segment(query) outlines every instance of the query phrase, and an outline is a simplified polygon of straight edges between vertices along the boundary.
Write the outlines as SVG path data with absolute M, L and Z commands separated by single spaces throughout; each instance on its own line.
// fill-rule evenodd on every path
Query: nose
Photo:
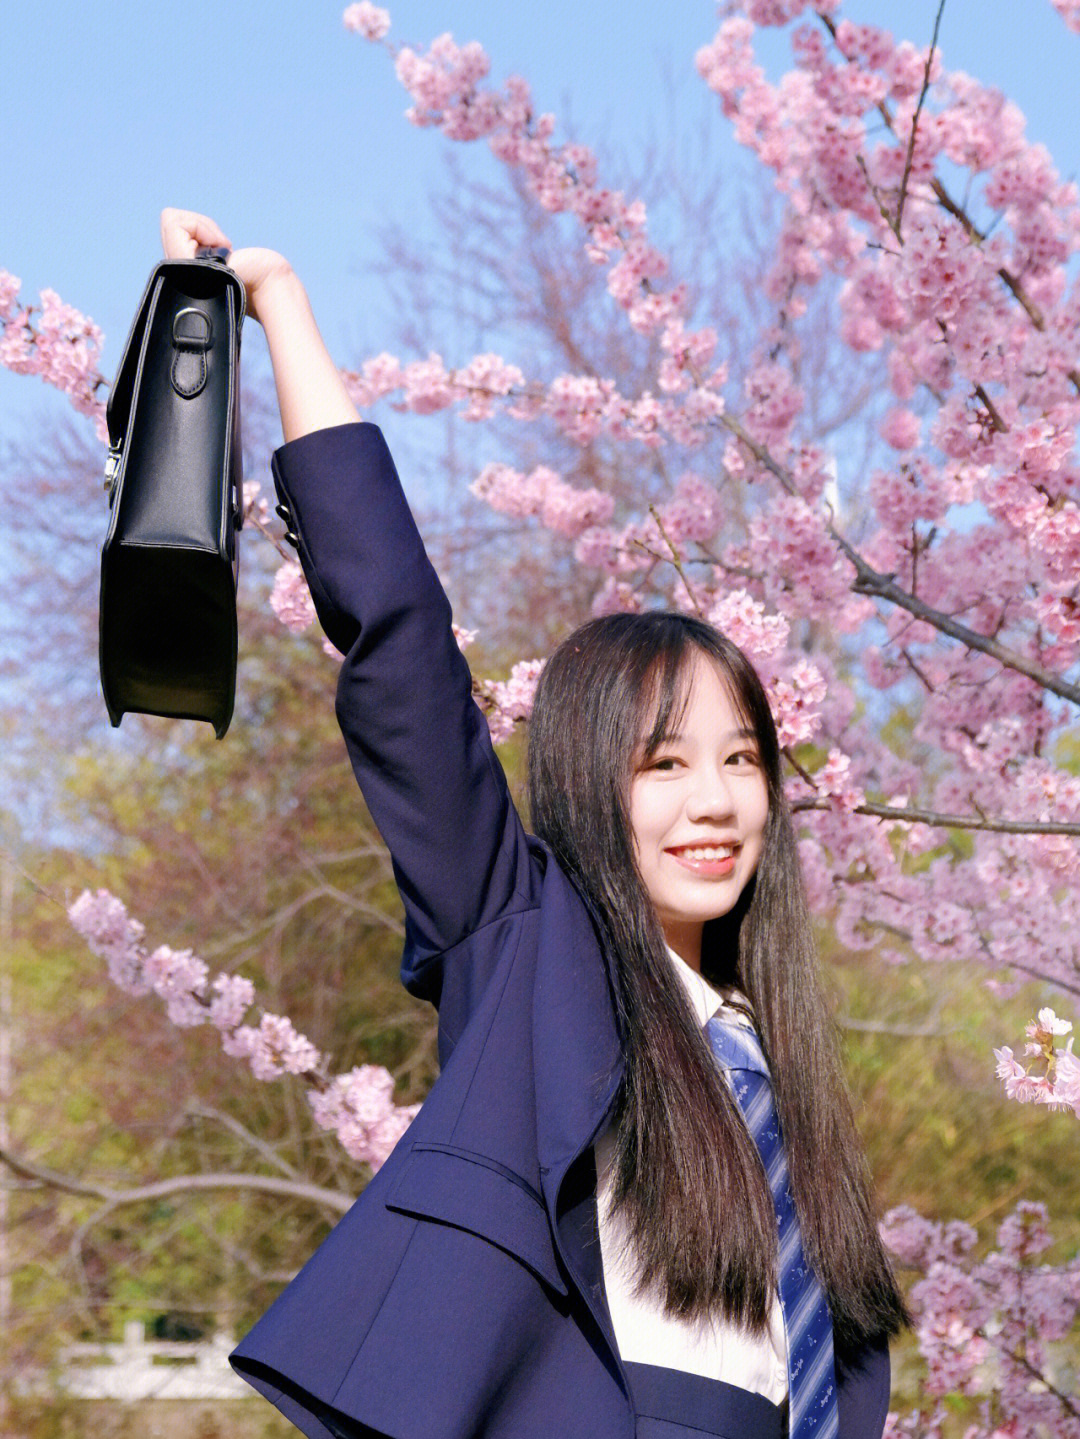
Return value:
M 701 772 L 686 801 L 686 816 L 692 822 L 719 822 L 730 821 L 735 815 L 735 798 L 731 780 L 721 767 L 709 766 Z

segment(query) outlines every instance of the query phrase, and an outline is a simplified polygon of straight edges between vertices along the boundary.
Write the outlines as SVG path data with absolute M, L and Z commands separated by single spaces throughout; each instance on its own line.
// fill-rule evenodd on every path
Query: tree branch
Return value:
M 1066 1394 L 1055 1386 L 1043 1371 L 1031 1363 L 1020 1347 L 1012 1348 L 997 1337 L 988 1333 L 984 1326 L 980 1326 L 974 1331 L 996 1348 L 1000 1354 L 1005 1355 L 1022 1368 L 1036 1381 L 1044 1386 L 1061 1404 L 1070 1415 L 1080 1418 L 1080 1410 Z
M 954 200 L 938 176 L 929 181 L 931 191 L 941 207 L 958 221 L 971 239 L 980 245 L 986 240 L 986 234 L 974 222 L 962 204 Z M 1045 333 L 1046 321 L 1041 310 L 1026 292 L 1018 278 L 1004 265 L 995 272 L 1027 315 L 1034 328 Z M 884 99 L 876 107 L 889 131 L 898 138 L 893 113 Z M 835 43 L 837 34 L 836 22 L 829 16 L 818 12 L 818 18 Z M 1076 390 L 1080 393 L 1080 368 L 1073 368 L 1065 373 Z M 890 229 L 897 233 L 896 227 L 890 223 Z M 935 24 L 935 40 L 938 26 Z
M 837 1016 L 835 1023 L 844 1030 L 906 1038 L 935 1038 L 944 1037 L 957 1032 L 957 1026 L 942 1028 L 935 1025 L 915 1025 L 893 1024 L 883 1021 L 857 1020 L 848 1016 Z
M 44 1187 L 75 1196 L 99 1199 L 110 1208 L 199 1191 L 246 1190 L 305 1200 L 345 1214 L 357 1196 L 300 1181 L 258 1174 L 218 1172 L 176 1176 L 124 1189 L 114 1189 L 80 1180 L 35 1164 L 0 1147 L 0 1161 L 18 1177 Z
M 1080 837 L 1080 822 L 1068 821 L 1008 820 L 980 816 L 943 814 L 919 808 L 901 808 L 868 801 L 853 808 L 852 813 L 867 815 L 881 819 L 923 824 L 949 829 L 973 830 L 1022 835 L 1041 835 L 1056 834 Z M 790 809 L 794 812 L 832 809 L 834 804 L 828 797 L 806 796 L 790 800 Z
M 199 1118 L 212 1121 L 221 1125 L 262 1156 L 264 1160 L 278 1169 L 290 1179 L 295 1179 L 297 1175 L 296 1169 L 285 1161 L 272 1146 L 255 1135 L 233 1116 L 209 1106 L 204 1106 L 196 1102 L 187 1104 L 185 1111 L 186 1115 L 192 1118 Z
M 937 44 L 940 26 L 945 6 L 945 0 L 940 1 L 934 25 L 933 33 L 925 64 L 922 86 L 912 121 L 898 201 L 895 223 L 892 227 L 898 239 L 901 239 L 902 217 L 907 194 L 907 189 L 912 167 L 918 124 L 929 89 L 932 66 Z
M 655 504 L 650 504 L 649 511 L 656 524 L 661 535 L 670 550 L 670 561 L 683 583 L 689 597 L 699 617 L 705 618 L 689 580 L 684 570 L 680 552 L 670 537 L 663 523 L 658 509 Z
M 852 588 L 855 593 L 877 596 L 903 609 L 972 650 L 987 654 L 1004 667 L 1026 676 L 1042 688 L 1080 706 L 1080 684 L 1072 684 L 1061 677 L 994 640 L 961 624 L 948 615 L 930 606 L 898 585 L 892 576 L 876 572 L 827 517 L 825 522 L 828 533 L 857 572 Z M 776 460 L 765 446 L 754 440 L 740 420 L 729 412 L 719 416 L 719 422 L 742 443 L 758 462 L 779 481 L 786 493 L 798 499 L 799 493 L 792 475 Z

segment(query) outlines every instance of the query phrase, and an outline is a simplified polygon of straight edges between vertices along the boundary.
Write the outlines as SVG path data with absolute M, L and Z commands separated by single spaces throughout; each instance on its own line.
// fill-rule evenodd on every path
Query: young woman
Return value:
M 887 1344 L 906 1316 L 875 1227 L 872 1197 L 818 977 L 773 723 L 760 681 L 740 650 L 706 624 L 672 613 L 609 617 L 585 624 L 558 648 L 543 673 L 530 730 L 530 837 L 517 817 L 452 632 L 449 606 L 421 543 L 380 431 L 358 419 L 291 268 L 274 252 L 243 248 L 229 258 L 269 341 L 286 441 L 272 461 L 277 489 L 325 632 L 343 654 L 336 709 L 358 782 L 392 856 L 408 922 L 402 976 L 408 991 L 438 1006 L 441 1074 L 409 1131 L 350 1212 L 231 1357 L 236 1368 L 313 1439 L 699 1439 L 879 1439 L 890 1388 Z M 171 209 L 161 219 L 167 257 L 230 243 L 209 218 Z

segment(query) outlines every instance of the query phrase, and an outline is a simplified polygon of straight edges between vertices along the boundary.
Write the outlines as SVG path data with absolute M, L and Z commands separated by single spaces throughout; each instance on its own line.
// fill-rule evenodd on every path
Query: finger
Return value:
M 231 249 L 231 242 L 218 225 L 210 217 L 191 211 L 167 208 L 161 214 L 161 233 L 163 249 L 168 258 L 193 258 L 200 246 L 224 246 Z

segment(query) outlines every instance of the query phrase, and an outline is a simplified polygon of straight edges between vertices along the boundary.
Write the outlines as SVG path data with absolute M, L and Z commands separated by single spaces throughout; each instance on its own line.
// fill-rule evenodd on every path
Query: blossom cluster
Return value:
M 614 509 L 613 497 L 595 489 L 578 490 L 568 484 L 548 466 L 537 466 L 526 475 L 504 464 L 488 464 L 472 484 L 471 491 L 499 512 L 519 518 L 537 516 L 545 526 L 570 538 L 576 538 L 589 528 L 602 524 L 610 518 Z
M 335 1134 L 351 1157 L 376 1169 L 384 1162 L 419 1108 L 393 1104 L 393 1078 L 383 1067 L 364 1065 L 342 1076 L 326 1077 L 327 1059 L 285 1016 L 262 1011 L 256 1023 L 244 1022 L 256 1003 L 254 984 L 244 976 L 222 973 L 211 976 L 208 966 L 189 949 L 175 950 L 164 944 L 148 952 L 144 943 L 145 927 L 129 915 L 122 901 L 105 889 L 84 892 L 67 908 L 70 921 L 94 954 L 105 960 L 109 979 L 124 992 L 138 997 L 153 993 L 165 1002 L 167 1018 L 181 1028 L 209 1024 L 218 1031 L 224 1053 L 245 1062 L 258 1080 L 272 1080 L 286 1074 L 302 1076 L 309 1086 L 308 1097 L 316 1123 Z
M 1071 1022 L 1059 1018 L 1050 1007 L 1040 1009 L 1036 1018 L 1026 1026 L 1025 1064 L 1015 1057 L 1010 1046 L 994 1050 L 998 1076 L 1004 1083 L 1006 1094 L 1021 1103 L 1034 1102 L 1072 1111 L 1080 1118 L 1080 1060 L 1073 1053 L 1073 1037 L 1069 1038 L 1064 1048 L 1058 1047 L 1057 1041 L 1070 1033 L 1073 1027 Z
M 350 4 L 344 12 L 343 21 L 345 27 L 373 41 L 383 39 L 390 27 L 390 16 L 388 11 L 371 3 L 370 0 L 359 0 L 359 3 Z
M 382 1066 L 361 1065 L 331 1080 L 324 1090 L 309 1095 L 314 1118 L 321 1127 L 334 1133 L 350 1157 L 375 1169 L 379 1168 L 399 1141 L 418 1111 L 420 1105 L 396 1106 L 393 1102 L 393 1078 Z
M 400 411 L 427 416 L 457 406 L 466 420 L 485 421 L 501 406 L 511 418 L 521 421 L 549 420 L 565 438 L 585 447 L 602 436 L 655 449 L 666 440 L 689 446 L 701 444 L 725 410 L 721 388 L 727 377 L 726 367 L 718 364 L 701 384 L 695 382 L 703 338 L 709 352 L 716 344 L 712 330 L 687 335 L 681 320 L 673 319 L 664 331 L 660 342 L 667 352 L 658 375 L 659 395 L 648 389 L 637 395 L 624 395 L 611 378 L 562 373 L 547 381 L 526 375 L 519 367 L 488 353 L 477 355 L 460 368 L 449 367 L 437 351 L 405 364 L 386 351 L 363 362 L 359 370 L 342 370 L 343 379 L 354 404 L 365 409 L 386 398 Z
M 590 375 L 563 375 L 550 382 L 525 382 L 520 371 L 493 356 L 479 356 L 460 371 L 448 371 L 438 355 L 404 366 L 392 356 L 380 355 L 346 380 L 358 405 L 400 390 L 402 407 L 424 414 L 466 399 L 468 418 L 488 418 L 494 398 L 512 399 L 510 411 L 517 418 L 551 417 L 567 436 L 587 444 L 601 432 L 655 446 L 664 434 L 682 444 L 700 443 L 704 430 L 724 412 L 720 389 L 728 376 L 724 365 L 712 366 L 718 337 L 712 327 L 687 328 L 687 287 L 668 282 L 670 265 L 664 253 L 648 238 L 646 205 L 599 183 L 597 156 L 580 142 L 554 143 L 555 117 L 536 113 L 527 81 L 513 76 L 501 90 L 486 85 L 491 60 L 476 41 L 459 46 L 450 34 L 442 34 L 422 54 L 406 46 L 396 51 L 395 72 L 414 102 L 407 113 L 414 125 L 437 128 L 449 138 L 462 141 L 486 140 L 495 157 L 521 174 L 529 191 L 548 213 L 572 215 L 582 226 L 587 257 L 606 268 L 608 292 L 637 333 L 659 336 L 664 358 L 657 377 L 658 395 L 649 390 L 636 397 L 622 397 L 612 381 Z M 374 26 L 357 24 L 356 5 L 346 10 L 346 24 L 375 40 Z
M 1066 24 L 1070 29 L 1080 33 L 1080 0 L 1051 0 L 1051 2 Z
M 545 661 L 541 659 L 516 662 L 507 681 L 486 680 L 473 683 L 475 696 L 486 716 L 493 741 L 498 744 L 510 739 L 531 713 L 537 688 Z
M 750 3 L 732 8 L 696 62 L 739 138 L 774 176 L 785 207 L 767 288 L 788 319 L 784 336 L 770 330 L 757 370 L 747 377 L 742 421 L 755 446 L 730 443 L 728 474 L 763 481 L 785 469 L 789 483 L 749 520 L 749 541 L 724 553 L 731 567 L 756 576 L 747 588 L 791 619 L 857 638 L 860 690 L 829 671 L 818 731 L 843 758 L 843 774 L 830 761 L 814 779 L 835 804 L 803 814 L 803 859 L 815 903 L 832 910 L 841 939 L 852 948 L 942 960 L 978 955 L 1000 973 L 1015 969 L 1074 984 L 1077 966 L 1069 936 L 1080 917 L 1080 853 L 1074 835 L 972 832 L 972 854 L 960 863 L 947 846 L 948 826 L 883 824 L 855 812 L 864 794 L 942 814 L 1075 825 L 1080 817 L 1080 782 L 1045 758 L 1066 716 L 1021 667 L 1033 659 L 1054 675 L 1068 674 L 1080 656 L 1075 580 L 1080 568 L 1079 374 L 1075 362 L 1080 305 L 1073 260 L 1080 246 L 1080 205 L 1075 185 L 1061 181 L 1045 149 L 1027 140 L 1017 107 L 968 76 L 947 73 L 940 55 L 839 17 L 837 5 Z M 799 431 L 797 322 L 816 287 L 839 286 L 840 340 L 852 352 L 882 354 L 890 391 L 879 431 L 887 446 L 870 469 L 863 560 L 920 600 L 920 610 L 876 607 L 853 590 L 851 567 L 835 541 L 835 506 L 823 513 L 822 469 Z M 894 754 L 857 709 L 869 686 L 915 708 L 914 742 L 937 761 L 920 765 Z M 795 67 L 774 83 L 754 54 L 757 28 L 791 23 Z M 939 618 L 948 615 L 1013 652 L 1004 662 L 946 640 Z M 1020 1094 L 1031 1085 L 1008 1070 Z
M 293 560 L 286 560 L 279 568 L 275 576 L 269 599 L 270 606 L 280 622 L 293 633 L 302 633 L 315 622 L 316 613 L 309 589 L 300 564 Z
M 20 279 L 0 269 L 0 365 L 18 374 L 36 375 L 67 395 L 76 409 L 94 420 L 99 440 L 107 440 L 104 403 L 97 395 L 98 388 L 104 383 L 98 369 L 103 339 L 100 328 L 50 289 L 41 290 L 38 307 L 19 302 Z
M 1036 1261 L 1053 1244 L 1044 1205 L 1021 1201 L 998 1228 L 996 1249 L 978 1258 L 976 1229 L 961 1221 L 933 1222 L 905 1206 L 886 1213 L 881 1228 L 883 1240 L 901 1264 L 920 1275 L 909 1293 L 920 1351 L 926 1367 L 923 1390 L 931 1405 L 906 1415 L 890 1413 L 885 1434 L 922 1439 L 940 1435 L 950 1396 L 969 1396 L 979 1420 L 965 1431 L 966 1439 L 1011 1439 L 1038 1434 L 1060 1439 L 1076 1439 L 1080 1421 L 1064 1371 L 1065 1356 L 1054 1347 L 1073 1332 L 1080 1310 L 1080 1259 L 1054 1266 Z

